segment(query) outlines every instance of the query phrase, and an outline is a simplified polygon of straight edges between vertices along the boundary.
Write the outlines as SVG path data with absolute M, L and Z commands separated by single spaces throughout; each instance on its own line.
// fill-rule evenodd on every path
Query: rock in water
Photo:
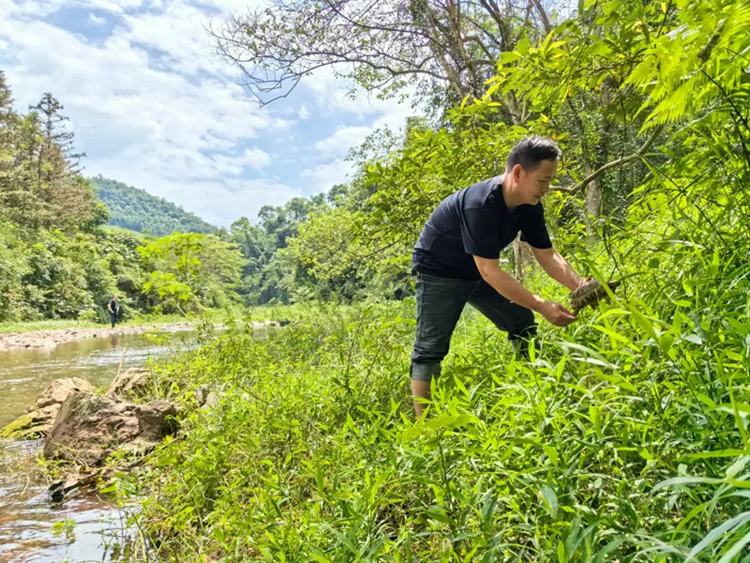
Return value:
M 123 372 L 119 373 L 109 387 L 105 394 L 109 397 L 117 396 L 136 395 L 142 395 L 148 384 L 150 374 L 148 370 L 137 368 L 130 368 Z
M 65 478 L 52 484 L 49 488 L 50 495 L 53 502 L 62 502 L 71 495 L 71 493 L 80 489 L 91 487 L 96 485 L 97 480 L 105 470 L 104 468 L 99 468 L 90 473 L 81 474 L 77 473 L 67 474 Z
M 93 392 L 93 387 L 88 381 L 78 378 L 63 378 L 51 382 L 41 393 L 34 407 L 28 412 L 9 424 L 0 431 L 0 437 L 23 440 L 28 439 L 34 439 L 46 436 L 50 430 L 63 402 L 72 394 L 80 392 Z
M 174 405 L 166 401 L 157 400 L 147 404 L 139 405 L 118 401 L 111 398 L 90 393 L 77 393 L 68 397 L 63 404 L 44 445 L 44 456 L 94 466 L 101 463 L 116 449 L 124 448 L 134 453 L 146 453 L 154 447 L 166 436 L 173 433 L 177 426 L 175 418 L 177 411 Z

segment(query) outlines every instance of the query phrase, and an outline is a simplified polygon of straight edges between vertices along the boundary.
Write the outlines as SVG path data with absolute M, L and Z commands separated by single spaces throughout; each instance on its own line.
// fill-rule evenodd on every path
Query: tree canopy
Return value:
M 530 35 L 533 39 L 550 26 L 550 16 L 540 0 L 523 3 L 506 2 L 501 4 L 493 0 L 471 1 L 393 0 L 374 2 L 359 0 L 284 0 L 236 15 L 212 30 L 219 53 L 244 70 L 250 90 L 262 104 L 287 96 L 305 76 L 328 66 L 340 76 L 352 79 L 360 88 L 387 96 L 401 92 L 408 86 L 414 87 L 421 100 L 439 108 L 460 101 L 465 95 L 480 96 L 484 90 L 484 81 L 494 74 L 495 63 L 502 52 L 510 51 L 522 37 Z

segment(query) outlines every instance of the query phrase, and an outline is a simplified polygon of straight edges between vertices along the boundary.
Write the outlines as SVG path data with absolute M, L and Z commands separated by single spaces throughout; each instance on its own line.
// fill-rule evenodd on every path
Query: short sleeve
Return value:
M 467 208 L 460 213 L 460 227 L 463 246 L 466 253 L 488 259 L 499 259 L 500 247 L 499 249 L 497 216 L 488 210 L 480 208 Z
M 545 249 L 552 248 L 552 242 L 551 242 L 544 217 L 544 211 L 541 202 L 535 205 L 524 208 L 520 223 L 521 239 L 537 249 Z

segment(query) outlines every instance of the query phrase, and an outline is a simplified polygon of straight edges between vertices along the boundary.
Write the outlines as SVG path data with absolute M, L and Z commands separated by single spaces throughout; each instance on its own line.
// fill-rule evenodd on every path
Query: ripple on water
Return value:
M 114 523 L 119 520 L 120 512 L 100 498 L 86 498 L 73 500 L 60 506 L 51 505 L 45 482 L 40 482 L 32 469 L 41 441 L 4 441 L 0 450 L 0 561 L 28 562 L 73 561 L 102 561 L 103 540 L 112 533 Z M 75 522 L 70 535 L 56 532 L 55 523 L 67 521 Z

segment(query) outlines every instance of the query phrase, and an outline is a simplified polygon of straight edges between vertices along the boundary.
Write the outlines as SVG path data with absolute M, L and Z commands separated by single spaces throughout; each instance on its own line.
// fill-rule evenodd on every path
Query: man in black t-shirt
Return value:
M 417 333 L 412 355 L 411 387 L 416 415 L 421 415 L 430 397 L 430 380 L 440 374 L 440 364 L 448 352 L 452 333 L 466 303 L 471 304 L 507 334 L 516 352 L 525 353 L 525 343 L 536 333 L 535 310 L 556 326 L 565 327 L 577 318 L 564 305 L 535 296 L 499 267 L 499 252 L 511 243 L 520 231 L 522 240 L 528 242 L 537 261 L 549 276 L 573 291 L 584 281 L 561 255 L 554 250 L 545 223 L 541 200 L 548 190 L 557 170 L 560 149 L 550 138 L 530 137 L 519 142 L 510 152 L 504 174 L 478 183 L 454 193 L 441 202 L 427 221 L 413 251 L 412 264 L 417 277 Z

